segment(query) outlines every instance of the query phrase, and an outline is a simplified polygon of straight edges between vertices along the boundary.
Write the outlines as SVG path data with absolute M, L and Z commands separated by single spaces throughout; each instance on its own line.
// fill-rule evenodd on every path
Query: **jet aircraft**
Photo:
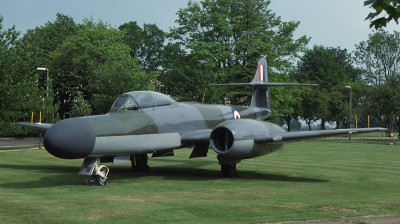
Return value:
M 53 156 L 64 159 L 84 159 L 78 174 L 92 176 L 91 182 L 100 186 L 106 185 L 110 169 L 101 163 L 111 162 L 115 163 L 130 162 L 134 171 L 146 171 L 148 167 L 148 154 L 152 153 L 152 157 L 172 156 L 175 149 L 194 146 L 189 158 L 206 157 L 210 146 L 217 154 L 217 158 L 221 168 L 222 176 L 237 176 L 236 164 L 245 159 L 254 158 L 274 152 L 283 147 L 288 142 L 321 137 L 360 132 L 382 131 L 386 129 L 380 128 L 348 129 L 296 132 L 287 132 L 277 125 L 264 121 L 271 113 L 270 106 L 269 87 L 278 86 L 316 86 L 312 84 L 284 83 L 268 83 L 267 64 L 265 59 L 260 59 L 254 78 L 250 83 L 214 84 L 218 86 L 235 86 L 252 88 L 251 106 L 208 105 L 190 102 L 178 102 L 161 93 L 149 91 L 135 91 L 122 94 L 115 101 L 107 114 L 66 119 L 53 124 L 18 122 L 19 125 L 34 127 L 46 130 L 43 140 L 44 147 Z

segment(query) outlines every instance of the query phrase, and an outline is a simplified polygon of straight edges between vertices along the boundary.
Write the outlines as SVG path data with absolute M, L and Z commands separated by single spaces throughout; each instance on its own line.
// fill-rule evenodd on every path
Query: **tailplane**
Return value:
M 220 86 L 243 87 L 252 87 L 252 97 L 250 106 L 253 107 L 265 108 L 270 109 L 270 105 L 269 88 L 271 86 L 318 86 L 315 84 L 291 83 L 269 83 L 268 81 L 267 64 L 266 60 L 263 58 L 259 60 L 254 78 L 250 83 L 242 83 L 220 84 L 212 84 L 209 86 Z

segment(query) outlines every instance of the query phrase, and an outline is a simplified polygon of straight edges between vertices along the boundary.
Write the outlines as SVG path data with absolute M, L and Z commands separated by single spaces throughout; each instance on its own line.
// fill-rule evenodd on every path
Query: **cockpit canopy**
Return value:
M 149 91 L 133 91 L 135 92 L 130 92 L 123 94 L 118 97 L 110 108 L 110 112 L 116 112 L 122 110 L 134 110 L 152 107 L 168 106 L 177 102 L 165 95 L 157 92 Z

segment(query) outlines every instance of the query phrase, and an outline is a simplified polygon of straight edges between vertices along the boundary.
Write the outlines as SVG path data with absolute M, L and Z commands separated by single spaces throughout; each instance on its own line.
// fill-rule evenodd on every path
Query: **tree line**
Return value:
M 68 114 L 72 116 L 81 116 L 106 113 L 115 98 L 121 93 L 138 90 L 159 90 L 162 84 L 162 92 L 180 101 L 195 101 L 205 103 L 223 104 L 228 97 L 233 105 L 249 105 L 250 89 L 207 87 L 211 83 L 249 82 L 253 78 L 257 61 L 262 57 L 266 58 L 269 68 L 269 78 L 271 82 L 303 82 L 320 84 L 315 88 L 289 88 L 281 87 L 271 88 L 271 106 L 274 114 L 268 119 L 276 123 L 282 117 L 290 127 L 291 120 L 303 119 L 309 126 L 318 120 L 322 121 L 322 129 L 326 121 L 349 128 L 349 90 L 343 86 L 351 86 L 353 111 L 363 118 L 368 114 L 380 121 L 382 126 L 389 127 L 395 122 L 400 125 L 399 85 L 400 41 L 398 32 L 389 33 L 381 29 L 366 37 L 367 40 L 356 45 L 356 51 L 349 53 L 346 49 L 318 46 L 308 49 L 309 37 L 293 38 L 293 34 L 300 22 L 285 22 L 268 8 L 271 1 L 257 0 L 204 0 L 197 2 L 189 2 L 186 8 L 179 9 L 175 27 L 166 32 L 158 28 L 156 24 L 139 25 L 134 21 L 125 23 L 116 28 L 100 20 L 86 19 L 79 24 L 69 16 L 57 13 L 56 20 L 28 30 L 22 36 L 15 28 L 3 29 L 0 15 L 0 136 L 10 136 L 28 134 L 26 130 L 14 124 L 18 120 L 30 120 L 31 112 L 43 112 L 43 122 L 54 122 Z M 37 70 L 38 66 L 49 70 Z

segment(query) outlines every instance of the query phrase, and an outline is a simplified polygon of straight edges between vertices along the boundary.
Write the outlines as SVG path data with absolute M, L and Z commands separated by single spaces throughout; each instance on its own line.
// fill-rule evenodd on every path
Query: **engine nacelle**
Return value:
M 214 151 L 225 158 L 234 159 L 245 159 L 257 157 L 270 153 L 279 149 L 284 145 L 283 143 L 259 144 L 254 142 L 255 137 L 261 134 L 285 132 L 286 131 L 274 124 L 250 119 L 238 119 L 236 120 L 231 120 L 223 122 L 213 129 L 210 135 L 210 143 Z

